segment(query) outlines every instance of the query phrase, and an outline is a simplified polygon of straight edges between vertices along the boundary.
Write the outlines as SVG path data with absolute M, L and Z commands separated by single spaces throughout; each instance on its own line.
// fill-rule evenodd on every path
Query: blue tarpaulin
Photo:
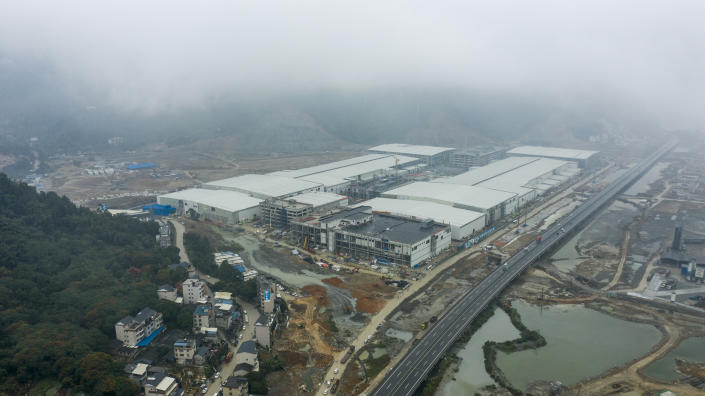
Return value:
M 176 209 L 169 205 L 162 205 L 154 203 L 156 204 L 150 204 L 142 207 L 142 211 L 151 211 L 154 215 L 164 216 L 168 216 L 173 213 L 175 213 Z
M 244 273 L 246 271 L 244 267 L 240 265 L 236 265 L 233 267 L 239 271 L 239 272 Z
M 127 169 L 132 170 L 145 169 L 150 168 L 155 166 L 155 163 L 150 162 L 148 163 L 140 163 L 129 165 L 127 165 Z
M 149 345 L 153 339 L 157 337 L 164 329 L 164 327 L 160 327 L 147 337 L 141 340 L 137 345 L 137 346 L 142 347 Z

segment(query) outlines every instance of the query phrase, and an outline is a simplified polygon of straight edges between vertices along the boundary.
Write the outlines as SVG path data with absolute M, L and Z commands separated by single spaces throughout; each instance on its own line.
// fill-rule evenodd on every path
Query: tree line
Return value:
M 69 199 L 50 192 L 39 192 L 25 184 L 11 181 L 6 175 L 0 173 L 0 393 L 15 394 L 24 393 L 40 379 L 56 379 L 63 387 L 86 392 L 90 394 L 127 395 L 137 394 L 140 390 L 122 372 L 123 364 L 116 361 L 109 355 L 111 342 L 115 337 L 113 324 L 126 315 L 133 315 L 146 305 L 163 312 L 167 325 L 187 329 L 191 327 L 191 310 L 157 299 L 156 288 L 159 284 L 186 279 L 185 271 L 170 271 L 167 265 L 178 262 L 178 248 L 160 248 L 154 239 L 159 227 L 155 222 L 142 222 L 122 216 L 113 216 L 76 207 Z

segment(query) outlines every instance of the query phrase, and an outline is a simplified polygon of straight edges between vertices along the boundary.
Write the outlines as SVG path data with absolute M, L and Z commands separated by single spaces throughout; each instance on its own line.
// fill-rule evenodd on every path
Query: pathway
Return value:
M 627 230 L 625 236 L 622 247 L 622 252 L 618 267 L 613 279 L 605 286 L 601 290 L 608 290 L 615 286 L 619 281 L 621 277 L 623 271 L 624 265 L 628 256 L 629 243 L 630 239 L 630 232 L 631 231 Z
M 176 234 L 175 239 L 176 246 L 179 250 L 179 254 L 181 262 L 186 262 L 191 263 L 188 257 L 187 252 L 184 246 L 183 239 L 183 235 L 185 231 L 185 227 L 179 221 L 170 218 L 169 222 L 174 226 Z M 208 284 L 213 285 L 220 281 L 219 279 L 206 274 L 201 273 L 196 267 L 196 271 L 199 277 L 207 282 Z

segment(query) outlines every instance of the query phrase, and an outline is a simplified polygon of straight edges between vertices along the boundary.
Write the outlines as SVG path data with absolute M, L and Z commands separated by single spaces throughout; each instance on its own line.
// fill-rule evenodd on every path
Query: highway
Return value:
M 606 188 L 592 196 L 580 206 L 550 227 L 543 233 L 541 242 L 534 241 L 512 257 L 491 273 L 475 287 L 466 292 L 416 343 L 388 374 L 371 395 L 377 396 L 402 395 L 412 395 L 431 370 L 475 317 L 530 265 L 560 241 L 579 227 L 590 217 L 596 213 L 615 196 L 640 177 L 662 156 L 673 148 L 678 142 L 669 142 L 635 166 L 629 169 Z

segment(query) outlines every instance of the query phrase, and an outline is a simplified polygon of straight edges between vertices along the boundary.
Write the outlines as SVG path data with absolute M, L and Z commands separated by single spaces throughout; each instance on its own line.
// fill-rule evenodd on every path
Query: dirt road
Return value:
M 662 324 L 663 330 L 665 333 L 665 341 L 661 343 L 659 347 L 640 359 L 633 362 L 618 372 L 600 378 L 576 385 L 569 390 L 568 394 L 585 395 L 600 395 L 614 391 L 613 384 L 628 382 L 635 387 L 637 391 L 641 392 L 652 391 L 659 391 L 666 388 L 680 395 L 691 396 L 702 395 L 702 391 L 694 388 L 689 385 L 679 384 L 670 384 L 666 385 L 662 383 L 654 381 L 647 377 L 641 375 L 639 371 L 651 363 L 661 358 L 678 345 L 684 337 L 684 335 L 679 325 L 673 323 L 673 318 L 658 313 L 648 312 L 658 318 L 658 322 Z
M 601 290 L 608 290 L 615 286 L 619 281 L 621 277 L 628 253 L 630 237 L 630 230 L 626 231 L 624 242 L 623 241 L 622 250 L 621 257 L 619 262 L 618 267 L 613 279 L 605 286 Z
M 183 243 L 183 236 L 185 231 L 185 227 L 178 221 L 174 219 L 169 219 L 169 221 L 174 227 L 176 233 L 175 238 L 175 242 L 176 246 L 179 250 L 179 255 L 181 262 L 186 262 L 190 263 L 190 261 Z M 210 285 L 214 285 L 220 280 L 205 274 L 201 273 L 197 268 L 196 271 L 200 278 L 204 280 Z

